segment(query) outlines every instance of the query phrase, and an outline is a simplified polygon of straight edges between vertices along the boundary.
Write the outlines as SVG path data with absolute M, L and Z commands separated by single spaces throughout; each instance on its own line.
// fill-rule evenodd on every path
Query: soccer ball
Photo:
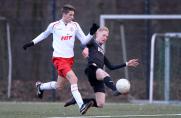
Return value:
M 130 89 L 130 84 L 129 80 L 123 78 L 119 79 L 116 83 L 116 87 L 119 92 L 125 94 L 123 93 L 128 93 Z

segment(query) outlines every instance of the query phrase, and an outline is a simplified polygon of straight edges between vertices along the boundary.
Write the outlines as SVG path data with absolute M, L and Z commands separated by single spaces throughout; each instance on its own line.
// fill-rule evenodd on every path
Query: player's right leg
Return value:
M 36 82 L 37 91 L 37 95 L 41 100 L 43 98 L 43 94 L 45 90 L 56 90 L 54 89 L 62 90 L 67 80 L 64 78 L 60 76 L 58 76 L 57 82 L 55 81 L 48 82 L 46 83 L 42 83 L 38 81 L 39 82 Z
M 37 91 L 37 95 L 40 99 L 41 97 L 42 99 L 44 90 L 50 90 L 55 89 L 53 90 L 57 89 L 61 90 L 62 89 L 64 84 L 66 80 L 65 77 L 65 73 L 63 72 L 66 72 L 67 63 L 64 62 L 68 62 L 69 64 L 69 59 L 72 64 L 73 58 L 70 59 L 60 58 L 53 57 L 52 60 L 52 61 L 58 72 L 58 77 L 57 82 L 55 81 L 53 81 L 45 83 L 38 82 L 36 83 Z M 68 65 L 68 69 L 70 68 Z
M 83 100 L 85 104 L 91 102 L 91 100 L 93 104 L 92 107 L 97 107 L 97 104 L 95 98 L 83 98 Z M 69 99 L 65 102 L 64 107 L 68 107 L 69 106 L 77 104 L 76 103 L 76 102 L 74 98 L 75 97 L 73 97 Z
M 44 90 L 49 90 L 56 89 L 56 81 L 46 82 L 48 83 L 41 83 L 40 81 L 36 82 L 37 94 L 37 95 L 41 100 L 43 97 Z
M 35 82 L 37 83 L 35 84 L 37 89 L 37 93 L 36 93 L 38 97 L 38 98 L 42 99 L 43 95 L 43 93 L 44 91 L 40 89 L 40 87 L 42 83 L 38 81 L 39 82 Z

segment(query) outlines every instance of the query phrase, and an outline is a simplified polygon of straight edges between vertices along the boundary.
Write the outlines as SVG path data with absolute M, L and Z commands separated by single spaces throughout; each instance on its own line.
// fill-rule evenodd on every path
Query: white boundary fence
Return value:
M 8 81 L 8 85 L 7 92 L 8 90 L 7 95 L 9 99 L 11 95 L 11 90 L 12 76 L 12 56 L 11 47 L 10 32 L 10 25 L 6 18 L 5 17 L 1 17 L 0 15 L 0 20 L 2 21 L 6 21 L 6 33 L 7 37 L 6 35 L 7 41 L 8 55 L 8 78 L 7 76 Z

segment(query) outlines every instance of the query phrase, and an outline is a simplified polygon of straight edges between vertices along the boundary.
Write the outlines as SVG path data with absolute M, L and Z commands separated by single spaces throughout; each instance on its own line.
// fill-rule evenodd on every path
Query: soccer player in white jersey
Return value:
M 92 35 L 96 32 L 99 27 L 97 24 L 93 24 L 91 28 L 90 27 L 90 32 L 86 37 L 78 23 L 73 21 L 74 18 L 75 8 L 71 5 L 68 4 L 63 6 L 62 11 L 62 18 L 58 21 L 49 24 L 49 25 L 46 30 L 30 42 L 25 44 L 23 47 L 26 51 L 27 48 L 35 45 L 41 41 L 45 39 L 52 33 L 53 35 L 53 50 L 54 48 L 53 54 L 52 61 L 58 73 L 58 77 L 57 81 L 53 81 L 45 83 L 38 82 L 36 83 L 37 89 L 37 94 L 40 99 L 41 97 L 42 99 L 44 90 L 48 90 L 55 89 L 61 90 L 63 87 L 66 81 L 68 80 L 71 85 L 71 90 L 72 94 L 75 99 L 77 104 L 78 104 L 80 111 L 81 114 L 85 114 L 87 110 L 88 110 L 92 103 L 92 102 L 84 104 L 80 93 L 78 89 L 78 85 L 77 84 L 78 80 L 73 70 L 72 71 L 72 67 L 74 63 L 74 54 L 73 47 L 74 49 L 75 36 L 80 40 L 82 44 L 85 44 L 90 41 L 90 40 L 93 36 Z

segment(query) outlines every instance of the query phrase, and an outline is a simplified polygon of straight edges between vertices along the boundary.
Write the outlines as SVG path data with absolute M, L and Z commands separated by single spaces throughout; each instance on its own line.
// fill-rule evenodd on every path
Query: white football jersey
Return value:
M 44 39 L 46 39 L 52 32 L 53 36 L 53 49 L 54 49 L 53 53 L 53 57 L 57 57 L 70 58 L 74 56 L 74 48 L 75 36 L 80 40 L 82 44 L 85 44 L 90 41 L 90 40 L 93 36 L 89 34 L 86 37 L 84 33 L 77 22 L 75 22 L 71 21 L 71 22 L 65 25 L 65 23 L 61 20 L 57 21 L 49 24 L 49 26 L 47 28 L 47 29 L 34 39 L 33 40 L 34 44 L 36 44 Z

